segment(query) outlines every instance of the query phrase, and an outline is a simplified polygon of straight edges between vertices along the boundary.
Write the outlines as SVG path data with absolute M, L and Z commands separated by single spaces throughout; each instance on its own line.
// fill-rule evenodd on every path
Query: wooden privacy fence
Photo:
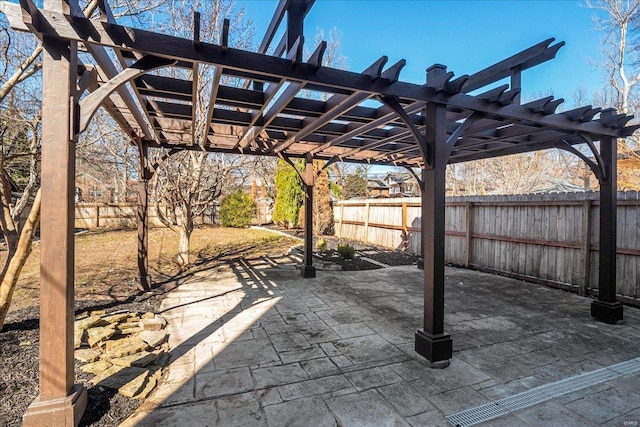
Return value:
M 597 193 L 550 194 L 507 196 L 472 196 L 447 198 L 445 256 L 448 263 L 487 271 L 576 291 L 583 295 L 597 295 L 598 276 L 599 204 Z M 391 248 L 420 253 L 421 198 L 398 198 L 334 202 L 335 236 L 367 242 Z M 640 203 L 638 192 L 618 192 L 617 229 L 617 290 L 620 301 L 640 306 Z
M 136 227 L 137 204 L 106 204 L 84 203 L 77 203 L 75 206 L 75 228 L 85 228 L 89 229 L 102 228 L 127 228 Z M 218 211 L 217 206 L 212 205 L 194 219 L 195 225 L 208 224 L 218 224 Z M 160 227 L 164 226 L 160 221 L 156 206 L 149 207 L 149 223 L 151 227 Z M 160 209 L 166 210 L 167 206 L 160 206 Z

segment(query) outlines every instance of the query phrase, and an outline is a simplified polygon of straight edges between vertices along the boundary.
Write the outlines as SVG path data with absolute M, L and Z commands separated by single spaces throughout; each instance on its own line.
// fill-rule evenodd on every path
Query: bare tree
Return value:
M 158 209 L 161 221 L 179 234 L 178 262 L 183 266 L 189 265 L 189 251 L 191 234 L 194 228 L 194 217 L 221 195 L 226 188 L 234 188 L 238 185 L 241 175 L 238 171 L 246 167 L 250 160 L 238 156 L 221 154 L 214 155 L 203 151 L 193 151 L 169 157 L 161 164 L 154 176 L 153 182 L 154 198 L 158 206 L 165 205 L 167 210 Z M 246 49 L 251 46 L 253 34 L 253 23 L 245 19 L 244 9 L 236 10 L 234 1 L 228 0 L 196 1 L 172 0 L 167 3 L 168 18 L 163 25 L 166 31 L 176 35 L 190 38 L 193 34 L 193 10 L 199 11 L 203 19 L 200 35 L 201 40 L 213 43 L 220 43 L 224 19 L 230 19 L 229 45 Z M 209 133 L 209 123 L 207 119 L 207 112 L 215 68 L 211 66 L 200 66 L 196 72 L 173 69 L 169 71 L 175 77 L 181 77 L 198 82 L 198 89 L 194 130 L 194 145 L 205 146 Z M 233 81 L 225 81 L 224 84 L 233 84 Z
M 2 145 L 0 152 L 0 201 L 2 208 L 0 215 L 0 226 L 5 244 L 6 254 L 0 267 L 0 331 L 8 313 L 15 287 L 23 266 L 30 253 L 40 214 L 40 192 L 39 161 L 41 141 L 40 136 L 40 109 L 41 91 L 40 78 L 42 45 L 30 34 L 17 33 L 11 30 L 3 15 L 0 14 L 0 117 L 0 138 Z M 113 7 L 117 17 L 135 10 L 135 20 L 143 17 L 142 11 L 148 11 L 165 0 L 123 0 L 114 2 Z M 97 10 L 98 0 L 92 0 L 84 3 L 84 13 L 90 16 Z M 12 189 L 20 180 L 12 179 L 17 167 L 22 181 L 16 190 L 19 196 L 14 196 Z
M 194 228 L 194 219 L 203 213 L 217 199 L 226 192 L 230 192 L 244 184 L 246 159 L 239 156 L 231 156 L 217 153 L 209 155 L 199 152 L 189 151 L 176 154 L 170 160 L 163 163 L 154 176 L 153 183 L 153 196 L 160 219 L 164 225 L 179 234 L 179 244 L 177 262 L 185 268 L 190 262 L 189 250 L 191 234 Z
M 607 86 L 597 93 L 596 97 L 599 105 L 610 106 L 625 114 L 637 114 L 640 107 L 640 0 L 606 0 L 596 1 L 586 0 L 586 6 L 596 11 L 594 18 L 597 29 L 603 32 L 602 51 L 603 59 L 600 65 L 607 75 Z M 640 137 L 636 135 L 618 141 L 619 155 L 623 161 L 619 162 L 619 174 L 618 186 L 622 189 L 640 189 L 638 161 L 640 163 Z

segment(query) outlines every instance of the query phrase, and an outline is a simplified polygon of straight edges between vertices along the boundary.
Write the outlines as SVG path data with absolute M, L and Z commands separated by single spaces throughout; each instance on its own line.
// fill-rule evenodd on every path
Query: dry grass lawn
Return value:
M 127 298 L 136 292 L 135 278 L 137 274 L 137 235 L 135 230 L 87 232 L 76 236 L 75 275 L 76 300 L 112 301 Z M 196 228 L 192 234 L 191 245 L 191 255 L 192 269 L 208 267 L 236 258 L 260 256 L 267 254 L 282 254 L 297 241 L 275 234 L 260 230 L 208 226 Z M 150 229 L 149 240 L 149 263 L 150 273 L 155 283 L 166 281 L 182 273 L 175 261 L 178 244 L 178 234 L 163 228 Z M 11 310 L 17 310 L 39 304 L 39 267 L 40 246 L 36 241 L 32 253 L 26 263 L 14 295 Z M 0 259 L 7 254 L 1 251 Z

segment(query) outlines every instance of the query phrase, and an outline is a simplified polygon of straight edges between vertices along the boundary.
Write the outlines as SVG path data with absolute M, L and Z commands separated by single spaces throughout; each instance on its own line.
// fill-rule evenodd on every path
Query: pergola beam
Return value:
M 452 107 L 492 114 L 508 119 L 527 120 L 543 125 L 587 133 L 595 133 L 605 136 L 620 137 L 625 136 L 622 128 L 605 126 L 595 121 L 585 123 L 573 121 L 560 115 L 551 115 L 545 116 L 533 113 L 519 105 L 511 105 L 503 106 L 485 102 L 463 93 L 453 95 L 449 97 L 438 94 L 432 88 L 399 81 L 391 84 L 381 79 L 372 82 L 370 78 L 361 74 L 324 67 L 317 69 L 309 64 L 300 63 L 293 67 L 291 60 L 272 57 L 227 47 L 225 55 L 221 46 L 203 43 L 196 49 L 192 46 L 192 41 L 123 26 L 98 22 L 84 18 L 67 19 L 62 14 L 45 10 L 36 10 L 31 20 L 37 24 L 32 28 L 34 32 L 76 41 L 85 41 L 90 44 L 97 44 L 123 50 L 139 51 L 186 61 L 204 63 L 242 70 L 249 69 L 258 74 L 288 79 L 302 85 L 313 82 L 336 88 L 366 92 L 376 95 L 397 97 L 401 99 L 418 100 L 443 104 Z M 15 8 L 20 6 L 11 3 L 3 2 L 3 10 L 15 10 L 10 14 L 12 27 L 20 29 L 28 29 L 23 22 L 16 19 Z M 86 40 L 79 34 L 89 34 Z

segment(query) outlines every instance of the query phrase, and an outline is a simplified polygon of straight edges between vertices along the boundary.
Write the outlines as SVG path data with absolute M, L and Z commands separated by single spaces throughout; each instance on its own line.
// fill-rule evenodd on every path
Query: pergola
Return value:
M 138 263 L 141 289 L 150 288 L 147 266 L 147 184 L 155 168 L 149 162 L 149 148 L 166 150 L 166 156 L 182 150 L 277 156 L 294 165 L 293 158 L 304 158 L 306 167 L 297 170 L 305 185 L 305 231 L 303 277 L 316 277 L 312 259 L 312 192 L 316 176 L 311 162 L 315 159 L 387 165 L 406 167 L 418 179 L 422 192 L 422 233 L 424 276 L 424 325 L 415 335 L 415 350 L 435 365 L 446 365 L 452 354 L 452 339 L 444 330 L 445 169 L 447 164 L 554 148 L 567 150 L 586 162 L 600 182 L 599 297 L 591 306 L 591 315 L 609 324 L 623 319 L 623 307 L 616 299 L 616 140 L 631 135 L 638 126 L 627 126 L 632 116 L 589 106 L 556 113 L 563 100 L 548 97 L 524 104 L 520 102 L 521 72 L 554 58 L 563 43 L 549 39 L 474 74 L 457 77 L 438 63 L 427 69 L 425 85 L 400 81 L 404 60 L 389 66 L 384 55 L 360 73 L 321 66 L 326 43 L 322 43 L 308 58 L 303 58 L 303 22 L 314 0 L 281 0 L 257 53 L 228 47 L 228 21 L 223 29 L 219 45 L 202 42 L 199 37 L 200 15 L 194 14 L 194 38 L 184 39 L 117 24 L 106 0 L 93 0 L 89 6 L 98 11 L 87 18 L 76 0 L 45 0 L 41 10 L 30 0 L 20 0 L 20 4 L 1 2 L 0 7 L 14 29 L 32 32 L 44 43 L 43 63 L 41 265 L 40 393 L 23 418 L 25 425 L 76 425 L 86 405 L 86 391 L 74 383 L 73 330 L 74 282 L 74 199 L 75 143 L 99 107 L 103 107 L 137 146 L 140 154 L 140 183 Z M 192 71 L 194 77 L 202 65 L 216 68 L 205 116 L 198 116 L 198 96 L 202 84 L 195 78 L 184 80 L 151 71 L 175 67 Z M 283 39 L 272 45 L 279 26 L 285 25 Z M 195 122 L 204 119 L 207 124 L 204 134 L 198 132 Z M 314 97 L 303 96 L 303 91 L 322 95 Z M 420 168 L 421 177 L 411 168 Z

